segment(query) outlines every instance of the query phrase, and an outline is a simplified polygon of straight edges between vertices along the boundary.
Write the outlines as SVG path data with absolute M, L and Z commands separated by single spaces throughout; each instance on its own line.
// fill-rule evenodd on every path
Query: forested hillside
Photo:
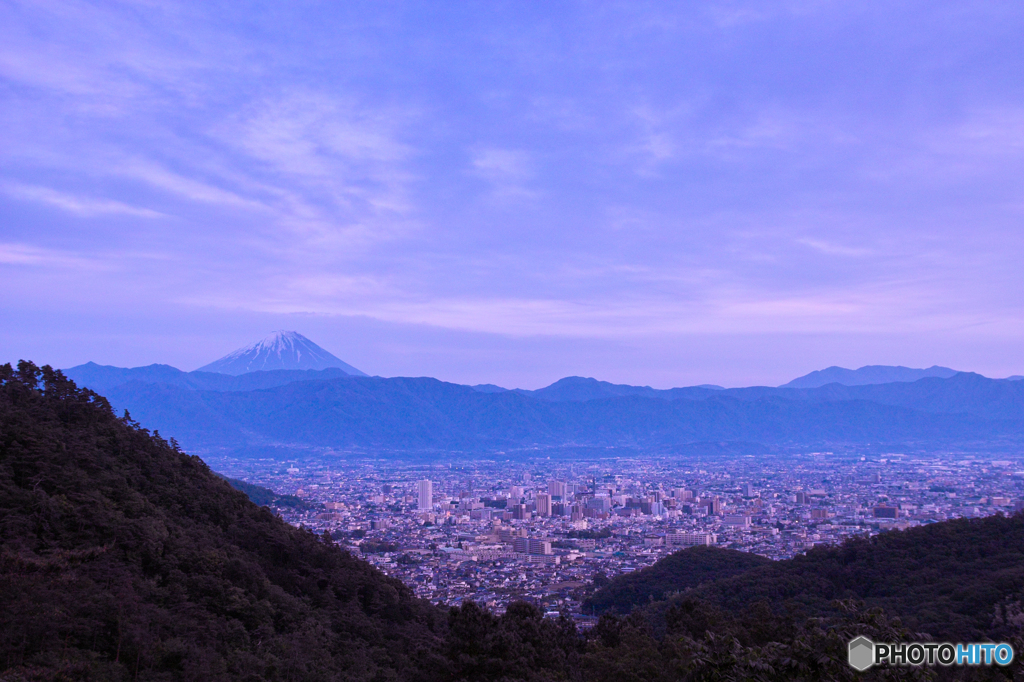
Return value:
M 587 599 L 583 605 L 585 613 L 599 614 L 610 612 L 628 616 L 636 607 L 645 606 L 654 601 L 659 601 L 685 590 L 743 573 L 753 568 L 773 563 L 768 559 L 754 554 L 714 547 L 694 547 L 678 551 L 660 560 L 653 565 L 638 571 L 617 576 Z
M 77 388 L 58 373 L 24 363 L 16 370 L 0 367 L 0 649 L 7 679 L 47 679 L 58 673 L 72 679 L 300 680 L 417 678 L 417 671 L 431 668 L 444 631 L 443 613 L 415 598 L 407 587 L 310 533 L 294 529 L 213 474 L 201 460 L 112 413 L 103 397 Z
M 226 481 L 234 488 L 244 493 L 254 503 L 260 506 L 268 506 L 275 505 L 281 507 L 308 507 L 307 503 L 297 496 L 279 494 L 268 488 L 237 479 L 224 477 Z
M 702 586 L 692 595 L 730 611 L 758 601 L 769 601 L 780 612 L 787 610 L 812 617 L 835 613 L 834 600 L 857 599 L 899 617 L 909 628 L 942 639 L 962 641 L 1013 636 L 1019 632 L 1011 614 L 1019 614 L 1024 593 L 1024 514 L 1010 517 L 994 516 L 937 523 L 902 531 L 885 532 L 869 539 L 855 537 L 838 547 L 819 547 L 787 561 L 773 562 L 747 572 Z
M 964 641 L 1017 635 L 1024 596 L 1024 515 L 955 520 L 902 531 L 886 532 L 871 538 L 854 538 L 837 547 L 819 547 L 789 560 L 773 562 L 731 550 L 698 547 L 681 550 L 648 568 L 616 578 L 593 594 L 585 605 L 598 613 L 609 611 L 627 615 L 635 608 L 646 607 L 655 624 L 662 624 L 666 613 L 685 604 L 698 603 L 724 613 L 738 613 L 755 603 L 770 604 L 774 614 L 795 617 L 831 617 L 840 611 L 837 601 L 856 600 L 898 617 L 911 629 L 941 639 Z
M 409 589 L 323 538 L 287 525 L 170 442 L 113 413 L 105 399 L 50 370 L 24 363 L 0 366 L 0 681 L 7 682 L 54 680 L 225 680 L 309 682 L 316 680 L 500 681 L 759 680 L 933 679 L 929 670 L 881 669 L 856 677 L 845 661 L 845 643 L 858 634 L 882 641 L 909 640 L 917 629 L 938 635 L 1010 638 L 1020 652 L 1022 518 L 949 523 L 811 552 L 807 557 L 772 564 L 730 552 L 690 551 L 702 559 L 696 567 L 675 556 L 650 573 L 612 584 L 639 587 L 625 598 L 646 601 L 674 591 L 667 581 L 673 573 L 681 577 L 681 593 L 623 618 L 605 614 L 593 630 L 582 635 L 567 618 L 545 618 L 535 606 L 515 602 L 499 617 L 470 602 L 446 611 L 414 598 Z M 1007 679 L 1021 669 L 979 670 L 973 679 Z M 911 630 L 876 607 L 882 605 L 914 624 Z

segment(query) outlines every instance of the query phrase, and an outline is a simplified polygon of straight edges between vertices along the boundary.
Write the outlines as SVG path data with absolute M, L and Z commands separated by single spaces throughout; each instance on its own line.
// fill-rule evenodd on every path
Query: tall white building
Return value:
M 546 493 L 537 493 L 535 497 L 537 515 L 546 517 L 551 515 L 551 496 Z
M 418 510 L 430 510 L 433 508 L 432 489 L 432 482 L 429 480 L 422 480 L 418 482 Z

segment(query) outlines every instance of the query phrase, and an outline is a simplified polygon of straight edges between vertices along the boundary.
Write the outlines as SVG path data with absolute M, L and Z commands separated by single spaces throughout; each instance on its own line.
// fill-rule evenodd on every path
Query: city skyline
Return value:
M 782 457 L 745 456 L 693 459 L 670 457 L 580 459 L 572 462 L 473 459 L 434 464 L 306 456 L 294 461 L 216 456 L 210 460 L 220 470 L 295 497 L 274 509 L 292 524 L 331 534 L 333 540 L 411 586 L 418 595 L 450 607 L 470 598 L 499 612 L 515 599 L 526 599 L 547 609 L 569 613 L 583 628 L 594 624 L 585 606 L 600 575 L 610 578 L 638 571 L 688 546 L 729 548 L 775 560 L 789 559 L 813 548 L 954 519 L 1014 513 L 1023 507 L 1024 476 L 1019 455 L 1004 459 L 936 453 L 862 455 L 854 453 L 809 452 Z M 553 503 L 552 490 L 562 493 L 563 502 Z M 424 491 L 432 502 L 424 507 Z M 306 506 L 293 506 L 300 497 Z

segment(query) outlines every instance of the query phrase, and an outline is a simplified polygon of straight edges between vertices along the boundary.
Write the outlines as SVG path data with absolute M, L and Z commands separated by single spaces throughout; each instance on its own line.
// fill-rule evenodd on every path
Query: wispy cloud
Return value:
M 218 127 L 218 134 L 227 142 L 237 147 L 271 171 L 296 182 L 325 192 L 342 207 L 351 208 L 353 202 L 358 201 L 375 210 L 403 211 L 409 209 L 404 194 L 405 186 L 414 178 L 405 165 L 412 153 L 411 148 L 399 140 L 399 130 L 407 124 L 409 113 L 376 108 L 314 91 L 305 91 L 285 94 L 256 103 L 243 115 Z
M 11 266 L 28 266 L 85 269 L 98 269 L 103 267 L 98 261 L 72 253 L 25 244 L 15 243 L 0 243 L 0 264 Z
M 119 201 L 70 194 L 46 187 L 12 182 L 0 182 L 0 191 L 16 199 L 43 203 L 73 214 L 86 217 L 107 214 L 117 214 L 148 218 L 156 218 L 164 215 L 157 211 L 129 205 Z
M 819 239 L 811 238 L 800 238 L 795 241 L 822 254 L 849 257 L 862 257 L 871 255 L 872 251 L 869 249 L 858 247 L 852 247 Z
M 439 296 L 428 291 L 414 292 L 390 279 L 373 274 L 353 275 L 312 274 L 296 277 L 280 273 L 269 278 L 268 286 L 255 289 L 197 293 L 180 302 L 196 305 L 273 314 L 295 314 L 363 317 L 401 324 L 421 324 L 441 328 L 514 337 L 542 336 L 580 338 L 639 339 L 652 335 L 681 335 L 887 333 L 897 328 L 906 333 L 942 332 L 994 321 L 990 309 L 969 310 L 954 304 L 958 297 L 954 291 L 927 287 L 912 278 L 788 293 L 759 291 L 715 272 L 668 278 L 654 273 L 620 272 L 620 277 L 650 280 L 664 292 L 659 296 L 629 290 L 600 297 L 524 296 L 493 294 Z M 578 278 L 604 277 L 604 272 L 571 272 Z M 701 279 L 714 282 L 712 286 L 699 286 Z
M 171 171 L 156 162 L 142 158 L 127 160 L 117 166 L 113 173 L 119 175 L 143 182 L 153 187 L 173 194 L 190 202 L 195 202 L 258 210 L 267 208 L 261 202 L 241 196 L 237 193 L 200 180 Z

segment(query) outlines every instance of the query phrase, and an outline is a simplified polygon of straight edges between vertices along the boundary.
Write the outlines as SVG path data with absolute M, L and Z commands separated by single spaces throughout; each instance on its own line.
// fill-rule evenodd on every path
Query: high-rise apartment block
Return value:
M 535 499 L 537 515 L 545 517 L 551 516 L 552 509 L 551 500 L 551 495 L 546 493 L 537 493 Z
M 564 481 L 556 480 L 548 480 L 548 494 L 554 499 L 560 501 L 564 501 L 566 494 L 566 484 Z
M 429 480 L 422 480 L 418 482 L 418 510 L 431 510 L 433 507 L 433 503 L 432 482 Z

